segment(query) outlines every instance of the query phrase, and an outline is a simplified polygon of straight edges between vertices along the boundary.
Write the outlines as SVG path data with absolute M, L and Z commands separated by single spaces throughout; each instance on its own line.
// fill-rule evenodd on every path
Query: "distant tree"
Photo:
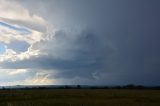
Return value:
M 146 87 L 142 85 L 137 85 L 136 88 L 139 89 L 145 89 Z
M 77 85 L 77 89 L 80 89 L 82 87 L 79 85 Z
M 122 89 L 122 87 L 120 86 L 116 86 L 113 88 L 118 89 Z
M 71 87 L 67 85 L 63 87 L 66 89 L 70 89 Z
M 6 90 L 6 88 L 4 87 L 2 87 L 2 90 Z
M 131 89 L 133 89 L 137 87 L 133 84 L 129 84 L 129 85 L 124 86 L 124 88 Z

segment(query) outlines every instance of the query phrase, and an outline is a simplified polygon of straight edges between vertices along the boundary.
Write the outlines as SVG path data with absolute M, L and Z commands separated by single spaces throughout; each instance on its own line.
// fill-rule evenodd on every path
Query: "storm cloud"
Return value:
M 151 0 L 99 0 L 101 1 L 93 0 L 47 0 L 31 1 L 33 0 L 23 1 L 18 0 L 14 2 L 27 10 L 29 15 L 28 21 L 24 20 L 21 24 L 21 19 L 17 18 L 15 22 L 11 18 L 7 21 L 3 19 L 3 21 L 13 24 L 23 25 L 24 26 L 31 30 L 31 35 L 34 39 L 32 43 L 28 43 L 30 39 L 24 40 L 17 43 L 15 39 L 13 43 L 5 44 L 10 49 L 16 53 L 10 53 L 10 55 L 2 55 L 0 59 L 0 68 L 10 70 L 25 69 L 31 71 L 27 71 L 26 78 L 31 77 L 30 81 L 35 78 L 45 79 L 50 84 L 92 84 L 109 85 L 130 84 L 159 85 L 160 81 L 159 75 L 160 75 L 160 35 L 160 19 L 159 9 L 160 1 L 156 0 L 151 1 Z M 31 19 L 36 20 L 36 16 L 43 24 L 32 23 Z M 37 40 L 34 36 L 33 31 L 40 33 L 41 35 Z M 53 78 L 55 82 L 50 82 Z M 15 46 L 21 43 L 21 46 Z

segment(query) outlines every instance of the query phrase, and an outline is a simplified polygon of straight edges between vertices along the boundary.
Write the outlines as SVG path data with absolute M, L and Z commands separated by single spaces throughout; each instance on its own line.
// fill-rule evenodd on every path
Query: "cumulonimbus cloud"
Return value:
M 79 1 L 69 0 L 71 1 L 61 0 L 63 1 L 53 0 L 44 1 L 40 0 L 36 5 L 32 5 L 34 1 L 19 1 L 13 2 L 15 5 L 11 5 L 8 0 L 0 0 L 0 13 L 3 14 L 0 20 L 5 23 L 17 26 L 24 26 L 32 33 L 27 36 L 22 36 L 16 33 L 14 36 L 10 36 L 3 32 L 0 38 L 0 41 L 6 45 L 6 49 L 3 54 L 0 55 L 0 69 L 29 69 L 33 75 L 32 77 L 28 78 L 31 74 L 27 75 L 28 82 L 34 81 L 39 83 L 44 80 L 49 82 L 53 79 L 58 81 L 61 83 L 65 83 L 75 81 L 74 83 L 87 84 L 124 84 L 128 83 L 159 84 L 159 74 L 158 70 L 160 69 L 159 64 L 160 56 L 159 58 L 160 51 L 157 45 L 159 45 L 159 35 L 160 33 L 157 27 L 159 27 L 159 15 L 156 15 L 159 13 L 157 4 L 160 2 L 154 2 L 148 1 L 144 3 L 143 2 L 133 1 L 137 8 L 135 8 L 130 1 L 124 1 L 118 2 L 102 0 L 100 1 L 95 0 Z M 15 47 L 19 44 L 24 45 L 25 50 L 20 47 Z M 42 70 L 46 70 L 42 75 L 36 74 L 42 72 Z M 4 12 L 8 6 L 8 12 Z M 11 29 L 7 29 L 6 31 L 11 31 Z

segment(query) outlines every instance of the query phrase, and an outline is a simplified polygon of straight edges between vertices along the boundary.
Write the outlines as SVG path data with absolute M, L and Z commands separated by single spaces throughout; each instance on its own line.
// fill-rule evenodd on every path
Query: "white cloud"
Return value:
M 52 78 L 49 77 L 54 73 L 50 71 L 38 70 L 34 70 L 34 71 L 31 69 L 0 69 L 0 86 L 16 85 L 46 85 L 57 84 L 56 81 L 56 79 Z
M 37 73 L 33 78 L 27 79 L 23 82 L 26 83 L 28 85 L 46 85 L 53 84 L 53 79 L 49 79 L 49 76 L 51 75 L 44 73 Z
M 10 62 L 21 61 L 25 59 L 28 59 L 32 57 L 35 57 L 41 54 L 45 54 L 39 52 L 38 48 L 34 49 L 32 49 L 32 47 L 35 43 L 39 42 L 44 39 L 45 39 L 47 31 L 46 29 L 48 26 L 48 24 L 46 20 L 45 20 L 41 17 L 35 14 L 30 12 L 16 1 L 10 0 L 0 0 L 0 14 L 1 12 L 0 23 L 1 21 L 2 25 L 0 25 L 0 42 L 5 45 L 6 49 L 4 53 L 2 54 L 0 54 L 0 62 Z M 20 46 L 18 45 L 27 46 L 29 45 L 28 49 L 19 53 L 17 53 L 16 46 Z M 21 28 L 22 29 L 29 32 L 27 34 L 26 32 L 24 36 L 23 34 L 23 31 L 21 32 Z M 27 45 L 22 45 L 23 42 L 29 44 Z M 15 46 L 13 49 L 12 45 L 16 45 Z M 16 30 L 19 29 L 20 29 L 20 30 Z
M 10 71 L 9 70 L 9 75 L 15 75 L 20 74 L 24 74 L 29 71 L 26 69 L 16 69 L 18 70 Z
M 21 6 L 18 2 L 11 0 L 0 0 L 0 11 L 1 15 L 0 20 L 11 23 L 16 24 L 14 23 L 28 27 L 30 27 L 32 29 L 36 29 L 40 31 L 40 30 L 44 32 L 44 29 L 46 29 L 47 22 L 41 17 L 35 14 L 30 13 L 27 9 Z
M 43 35 L 45 35 L 41 32 L 39 32 L 35 30 L 29 28 L 25 28 L 25 30 L 29 31 L 29 33 L 24 35 L 22 34 L 21 33 L 21 32 L 7 27 L 0 25 L 0 36 L 1 34 L 0 38 L 0 42 L 2 42 L 8 44 L 16 40 L 21 41 L 28 42 L 26 43 L 32 44 L 36 42 L 41 40 L 42 38 L 43 40 Z M 18 25 L 13 25 L 11 24 L 12 27 L 16 27 L 14 26 L 21 27 Z
M 31 59 L 29 58 L 35 57 L 41 55 L 45 55 L 45 53 L 42 53 L 38 50 L 33 50 L 29 48 L 28 49 L 27 51 L 20 53 L 19 54 L 14 51 L 15 50 L 9 49 L 6 48 L 6 51 L 2 54 L 0 56 L 0 63 L 6 62 L 10 62 L 21 61 L 27 59 Z

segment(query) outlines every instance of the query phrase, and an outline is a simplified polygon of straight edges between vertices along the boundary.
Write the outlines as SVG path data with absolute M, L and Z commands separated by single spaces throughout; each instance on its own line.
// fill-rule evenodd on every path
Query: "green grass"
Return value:
M 0 93 L 0 106 L 160 106 L 160 90 L 113 90 L 95 89 L 91 90 L 83 89 L 55 89 L 51 90 L 1 90 Z

